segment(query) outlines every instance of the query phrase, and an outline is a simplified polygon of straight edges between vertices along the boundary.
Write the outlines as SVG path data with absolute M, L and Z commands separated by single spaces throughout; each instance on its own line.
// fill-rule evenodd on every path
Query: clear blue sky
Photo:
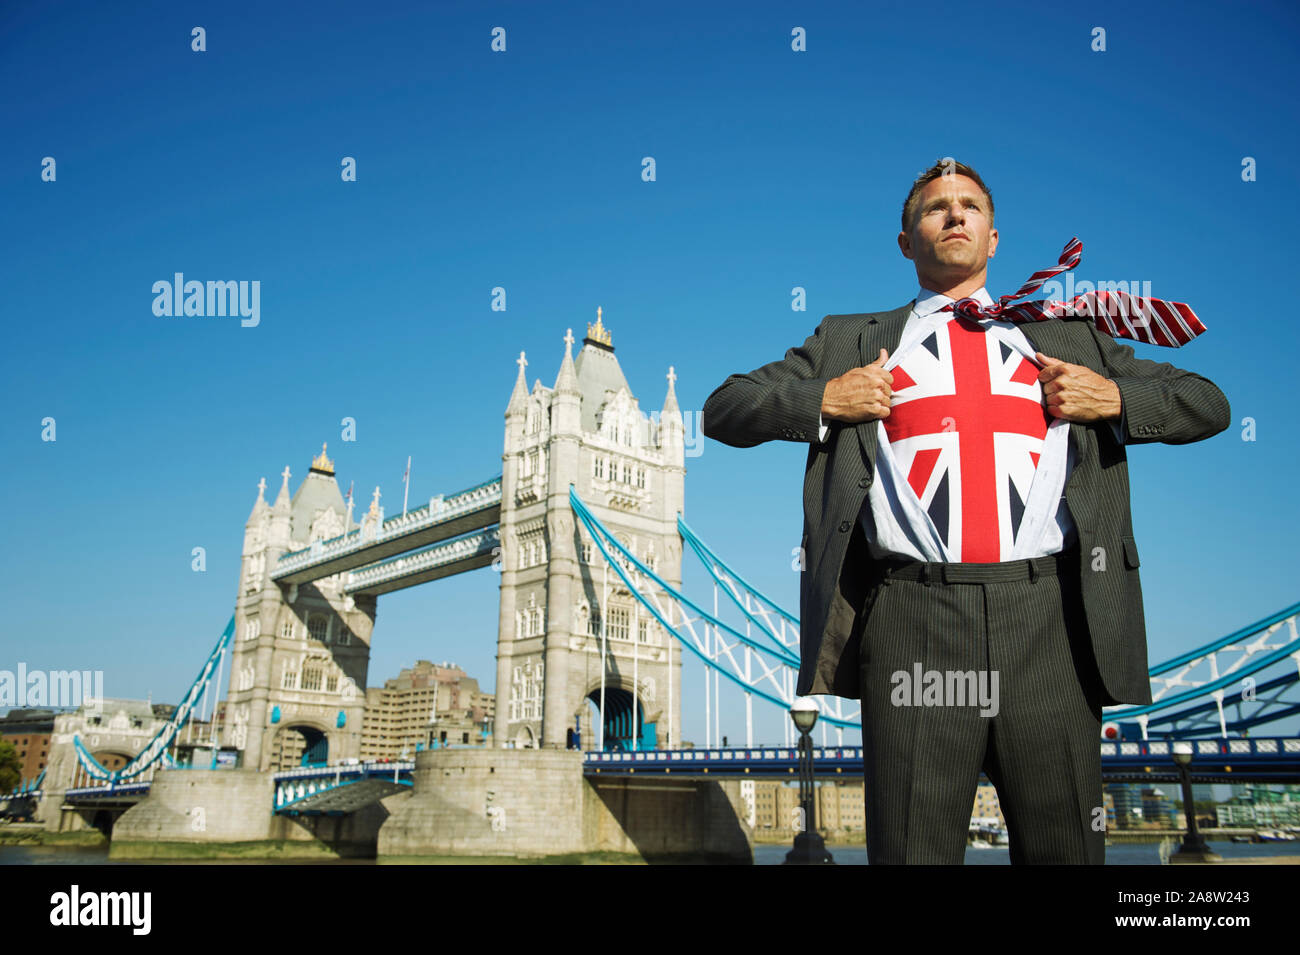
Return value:
M 7 347 L 0 351 L 0 494 L 8 513 L 0 570 L 5 606 L 0 667 L 103 668 L 109 696 L 177 698 L 233 610 L 243 525 L 264 475 L 273 494 L 286 463 L 298 479 L 327 440 L 343 487 L 382 485 L 390 515 L 400 504 L 402 467 L 413 456 L 412 501 L 499 473 L 503 419 L 520 349 L 529 353 L 529 379 L 554 384 L 567 326 L 580 337 L 599 304 L 642 410 L 660 408 L 671 363 L 682 408 L 695 411 L 726 376 L 779 358 L 829 314 L 895 308 L 915 293 L 915 273 L 895 248 L 900 206 L 913 176 L 944 154 L 975 165 L 992 188 L 1001 240 L 989 291 L 1010 292 L 1077 234 L 1085 245 L 1077 279 L 1151 281 L 1154 294 L 1192 303 L 1210 330 L 1184 350 L 1137 349 L 1211 377 L 1230 398 L 1235 426 L 1202 444 L 1133 448 L 1129 465 L 1153 664 L 1296 601 L 1294 360 L 1300 337 L 1282 283 L 1294 273 L 1297 15 L 1291 3 L 1142 5 L 913 4 L 278 4 L 16 4 L 0 7 L 0 275 Z M 743 451 L 712 443 L 687 462 L 686 518 L 717 550 L 794 612 L 799 598 L 788 554 L 800 535 L 804 445 L 782 441 Z M 459 662 L 489 690 L 495 681 L 497 577 L 485 570 L 382 599 L 369 680 L 376 684 L 418 658 Z M 260 280 L 262 322 L 154 316 L 151 284 L 180 270 L 190 278 Z M 700 668 L 688 662 L 685 736 L 703 741 Z M 743 710 L 735 700 L 724 733 L 743 738 Z M 358 182 L 340 182 L 341 157 L 357 158 Z M 358 420 L 358 441 L 338 441 L 342 417 Z M 507 53 L 489 51 L 492 27 L 507 28 Z M 783 714 L 762 718 L 759 736 L 776 739 Z M 791 312 L 790 289 L 808 289 L 808 311 Z M 207 52 L 190 51 L 192 26 L 207 28 Z M 207 573 L 190 571 L 192 547 L 207 548 Z M 808 52 L 790 51 L 792 27 L 806 27 Z M 490 310 L 492 287 L 507 288 L 508 311 Z M 40 181 L 44 156 L 57 159 L 57 183 Z M 45 416 L 57 419 L 57 443 L 39 440 Z M 657 160 L 657 182 L 641 181 L 642 156 Z M 1242 182 L 1242 158 L 1258 161 L 1258 181 Z M 1091 51 L 1093 27 L 1106 29 L 1106 52 Z M 1256 419 L 1257 441 L 1241 440 L 1245 417 Z

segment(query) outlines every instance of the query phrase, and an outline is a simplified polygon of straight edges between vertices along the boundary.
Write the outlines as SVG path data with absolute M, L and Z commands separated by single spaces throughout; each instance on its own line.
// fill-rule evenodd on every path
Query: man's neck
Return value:
M 954 285 L 945 280 L 928 277 L 918 276 L 918 283 L 922 289 L 944 295 L 956 301 L 971 296 L 986 284 L 986 270 L 975 276 L 965 279 Z

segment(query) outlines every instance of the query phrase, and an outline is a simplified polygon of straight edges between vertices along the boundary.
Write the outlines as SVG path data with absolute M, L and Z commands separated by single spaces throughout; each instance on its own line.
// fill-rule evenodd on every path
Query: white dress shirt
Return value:
M 939 562 L 959 562 L 960 556 L 940 536 L 895 459 L 883 421 L 877 420 L 876 478 L 871 485 L 859 517 L 872 556 Z M 1025 506 L 1023 521 L 1013 543 L 1004 541 L 1002 560 L 1038 557 L 1057 553 L 1074 544 L 1078 536 L 1064 496 L 1064 487 L 1077 460 L 1074 442 L 1069 440 L 1069 422 L 1056 417 L 1050 423 Z M 952 313 L 940 310 L 955 299 L 920 288 L 902 332 L 898 348 L 885 360 L 884 370 L 893 369 L 932 332 L 952 319 Z M 978 323 L 1036 366 L 1035 349 L 1015 322 L 985 318 Z M 987 307 L 993 300 L 983 287 L 971 296 Z M 1117 440 L 1123 443 L 1122 421 L 1110 423 Z M 819 421 L 819 443 L 825 440 L 831 428 Z M 1042 400 L 1040 384 L 1037 397 Z

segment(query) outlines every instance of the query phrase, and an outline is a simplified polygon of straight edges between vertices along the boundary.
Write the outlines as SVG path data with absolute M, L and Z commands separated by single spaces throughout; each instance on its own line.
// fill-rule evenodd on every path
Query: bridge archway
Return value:
M 111 838 L 114 822 L 116 821 L 117 815 L 106 809 L 99 809 L 89 820 L 92 827 L 98 831 L 107 838 Z
M 645 722 L 645 701 L 638 701 L 635 707 L 633 693 L 624 687 L 607 685 L 604 690 L 605 700 L 604 727 L 604 750 L 656 749 L 656 724 Z M 598 687 L 588 692 L 586 699 L 589 704 L 589 722 L 593 730 L 600 725 L 600 713 L 601 691 Z M 589 739 L 582 739 L 583 749 L 597 749 L 599 737 L 594 731 Z
M 520 749 L 524 749 L 537 748 L 537 741 L 531 728 L 526 725 L 521 725 L 517 731 L 515 737 L 515 748 Z
M 272 738 L 269 771 L 276 772 L 298 768 L 302 766 L 328 763 L 329 757 L 329 734 L 321 727 L 303 722 L 296 722 L 279 727 Z
M 110 772 L 120 770 L 124 767 L 134 758 L 135 754 L 122 750 L 110 748 L 95 748 L 91 753 L 93 759 L 106 770 Z M 74 775 L 70 785 L 75 787 L 99 785 L 100 781 L 87 772 L 80 762 L 75 762 L 73 771 Z

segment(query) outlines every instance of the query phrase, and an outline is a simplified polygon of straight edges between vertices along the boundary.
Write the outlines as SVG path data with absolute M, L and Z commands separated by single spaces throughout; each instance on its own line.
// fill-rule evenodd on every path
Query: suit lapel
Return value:
M 1077 348 L 1067 335 L 1065 323 L 1060 321 L 1044 321 L 1040 322 L 1024 322 L 1017 326 L 1037 352 L 1075 364 L 1093 364 L 1080 360 L 1086 356 L 1077 355 Z M 1092 436 L 1087 426 L 1073 421 L 1070 425 L 1071 436 L 1076 448 L 1081 451 L 1087 449 Z
M 914 300 L 890 312 L 877 313 L 867 316 L 860 334 L 860 346 L 861 364 L 865 366 L 876 360 L 882 347 L 892 356 L 899 344 L 902 332 L 912 308 Z M 854 425 L 869 470 L 874 469 L 877 444 L 877 429 L 875 419 Z

